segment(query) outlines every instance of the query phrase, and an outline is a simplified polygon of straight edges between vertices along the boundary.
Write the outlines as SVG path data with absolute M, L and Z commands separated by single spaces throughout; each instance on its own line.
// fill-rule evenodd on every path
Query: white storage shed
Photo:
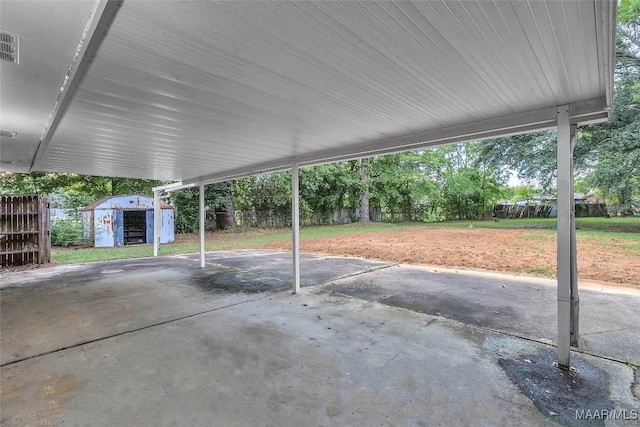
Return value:
M 94 202 L 82 209 L 83 229 L 83 237 L 93 243 L 94 247 L 108 247 L 138 244 L 153 243 L 154 233 L 154 226 L 153 197 L 135 194 L 104 198 Z M 174 241 L 174 209 L 168 204 L 161 201 L 160 243 L 168 243 Z

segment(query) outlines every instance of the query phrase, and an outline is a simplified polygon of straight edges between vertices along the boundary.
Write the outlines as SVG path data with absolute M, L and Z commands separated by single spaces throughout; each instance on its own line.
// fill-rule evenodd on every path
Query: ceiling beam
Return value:
M 294 161 L 303 167 L 349 160 L 365 157 L 409 151 L 429 147 L 508 136 L 551 129 L 557 127 L 557 106 L 530 112 L 437 130 L 355 145 L 342 148 L 318 152 L 278 161 L 259 164 L 204 176 L 184 181 L 183 184 L 195 184 L 202 181 L 206 184 L 237 179 L 258 174 L 276 172 L 291 169 Z M 570 124 L 581 125 L 595 123 L 609 120 L 609 111 L 605 97 L 571 104 L 570 109 Z
M 106 35 L 111 23 L 122 3 L 122 0 L 96 0 L 68 72 L 63 81 L 57 98 L 44 130 L 30 167 L 29 172 L 38 171 L 38 164 L 42 158 L 72 98 L 75 91 Z

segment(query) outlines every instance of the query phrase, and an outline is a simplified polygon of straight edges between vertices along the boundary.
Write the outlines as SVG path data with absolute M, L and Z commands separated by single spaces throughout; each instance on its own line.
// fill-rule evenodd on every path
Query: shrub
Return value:
M 78 219 L 59 219 L 52 222 L 50 229 L 51 243 L 54 246 L 69 246 L 87 243 L 83 241 L 83 236 L 82 221 Z

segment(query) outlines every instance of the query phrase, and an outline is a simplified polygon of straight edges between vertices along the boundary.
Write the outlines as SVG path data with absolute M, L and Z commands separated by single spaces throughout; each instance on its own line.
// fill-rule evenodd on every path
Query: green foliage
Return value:
M 199 228 L 199 187 L 192 187 L 181 190 L 172 194 L 171 199 L 171 203 L 175 210 L 175 226 L 176 232 L 184 234 L 197 232 Z M 228 207 L 232 202 L 231 197 L 232 183 L 227 182 L 205 185 L 205 213 L 208 220 L 215 220 L 216 212 L 226 211 Z
M 358 172 L 354 162 L 347 162 L 303 168 L 299 170 L 300 204 L 302 223 L 310 222 L 318 224 L 328 224 L 334 210 L 344 207 L 354 207 L 359 201 L 360 184 Z M 235 181 L 233 190 L 234 204 L 237 209 L 245 211 L 255 211 L 260 226 L 273 225 L 271 221 L 273 216 L 290 218 L 291 210 L 291 173 L 287 172 L 264 174 Z
M 259 227 L 280 226 L 284 226 L 288 224 L 273 223 L 274 217 L 281 218 L 290 218 L 291 208 L 291 173 L 290 171 L 268 174 L 262 174 L 237 180 L 233 184 L 233 202 L 236 209 L 248 212 L 255 211 Z
M 582 143 L 591 148 L 590 156 L 597 165 L 588 175 L 587 179 L 591 186 L 599 188 L 611 204 L 615 211 L 627 215 L 632 214 L 632 206 L 640 206 L 640 105 L 635 99 L 639 78 L 637 69 L 619 66 L 612 118 L 609 122 L 599 125 L 585 127 L 580 136 Z
M 513 202 L 521 200 L 528 200 L 532 199 L 534 195 L 539 192 L 535 189 L 536 188 L 525 186 L 519 186 L 514 189 L 514 198 Z
M 83 230 L 82 221 L 78 219 L 59 219 L 51 223 L 50 232 L 51 242 L 52 246 L 62 246 L 64 247 L 86 243 L 83 239 Z
M 10 193 L 17 194 L 31 194 L 46 195 L 61 188 L 69 186 L 73 179 L 73 175 L 54 173 L 47 174 L 34 172 L 29 174 L 4 172 L 0 173 L 0 192 L 6 194 Z
M 619 6 L 618 40 L 616 46 L 615 82 L 612 116 L 610 122 L 579 128 L 578 141 L 574 154 L 574 166 L 577 177 L 576 188 L 594 190 L 605 198 L 615 213 L 631 216 L 634 207 L 640 206 L 640 0 L 622 0 Z M 516 171 L 521 179 L 539 183 L 547 191 L 555 187 L 556 173 L 556 155 L 557 137 L 555 130 L 480 142 L 481 153 L 493 166 Z
M 619 42 L 616 46 L 616 54 L 618 58 L 625 58 L 631 60 L 635 60 L 637 66 L 637 61 L 639 57 L 640 49 L 640 0 L 621 0 L 618 9 L 618 40 Z
M 369 177 L 368 187 L 369 191 L 370 206 L 383 208 L 390 213 L 392 222 L 397 220 L 408 221 L 415 219 L 414 210 L 416 205 L 428 192 L 429 184 L 425 176 L 421 174 L 422 159 L 421 154 L 414 152 L 399 154 L 393 154 L 374 158 L 368 167 Z
M 470 143 L 406 153 L 381 156 L 371 159 L 368 166 L 369 176 L 368 186 L 370 206 L 382 208 L 389 213 L 391 221 L 438 221 L 455 218 L 480 218 L 504 193 L 503 185 L 504 179 L 496 168 L 483 161 L 475 144 Z
M 175 231 L 178 233 L 193 233 L 197 231 L 199 226 L 199 190 L 196 188 L 188 188 L 173 194 L 171 202 L 174 208 L 174 215 Z
M 311 216 L 314 212 L 320 214 L 323 220 L 319 223 L 328 224 L 333 211 L 359 202 L 360 181 L 358 173 L 354 163 L 336 163 L 300 169 L 300 204 L 302 216 Z
M 591 183 L 585 178 L 576 178 L 574 184 L 574 191 L 577 193 L 588 194 L 592 189 Z
M 3 172 L 0 175 L 0 192 L 6 194 L 10 193 L 17 194 L 35 194 L 48 196 L 55 200 L 55 206 L 60 204 L 67 208 L 76 208 L 85 206 L 94 201 L 105 197 L 128 194 L 140 194 L 151 195 L 153 187 L 165 184 L 165 181 L 137 179 L 103 177 L 56 173 L 33 173 L 27 174 Z
M 637 22 L 640 18 L 640 0 L 621 0 L 618 9 L 618 22 L 625 24 L 633 22 Z
M 360 207 L 362 192 L 368 192 L 370 208 L 383 209 L 388 215 L 387 219 L 391 221 L 438 221 L 453 217 L 481 217 L 503 193 L 503 180 L 498 170 L 480 158 L 479 151 L 473 143 L 457 146 L 382 156 L 366 159 L 368 178 L 365 185 L 361 180 L 359 160 L 304 168 L 300 169 L 300 203 L 302 224 L 329 224 L 334 211 L 346 208 L 352 209 Z M 256 175 L 233 182 L 233 202 L 236 209 L 255 214 L 258 225 L 264 227 L 278 225 L 274 218 L 286 218 L 279 224 L 286 225 L 291 211 L 291 172 Z M 176 199 L 174 203 L 180 213 L 180 204 Z M 181 220 L 177 219 L 178 227 L 182 229 Z M 193 214 L 198 213 L 194 207 Z
M 468 143 L 438 148 L 444 154 L 447 161 L 443 162 L 442 185 L 442 196 L 444 200 L 443 205 L 447 219 L 483 218 L 497 200 L 504 197 L 503 184 L 506 177 L 501 175 L 499 169 L 493 166 L 483 158 L 477 144 Z
M 491 165 L 497 168 L 502 168 L 507 171 L 512 170 L 517 172 L 518 177 L 528 183 L 537 183 L 546 191 L 555 186 L 556 170 L 556 152 L 557 140 L 555 131 L 547 131 L 482 141 L 478 145 L 482 158 Z M 576 153 L 580 150 L 576 148 Z

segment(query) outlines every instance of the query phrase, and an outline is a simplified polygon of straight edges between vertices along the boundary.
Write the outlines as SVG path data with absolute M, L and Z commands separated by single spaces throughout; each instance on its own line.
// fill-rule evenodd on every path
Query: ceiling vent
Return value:
M 15 34 L 0 30 L 0 60 L 5 61 L 12 63 L 19 64 L 19 36 Z
M 0 136 L 3 137 L 10 138 L 14 138 L 17 136 L 17 132 L 15 131 L 4 130 L 0 130 Z

